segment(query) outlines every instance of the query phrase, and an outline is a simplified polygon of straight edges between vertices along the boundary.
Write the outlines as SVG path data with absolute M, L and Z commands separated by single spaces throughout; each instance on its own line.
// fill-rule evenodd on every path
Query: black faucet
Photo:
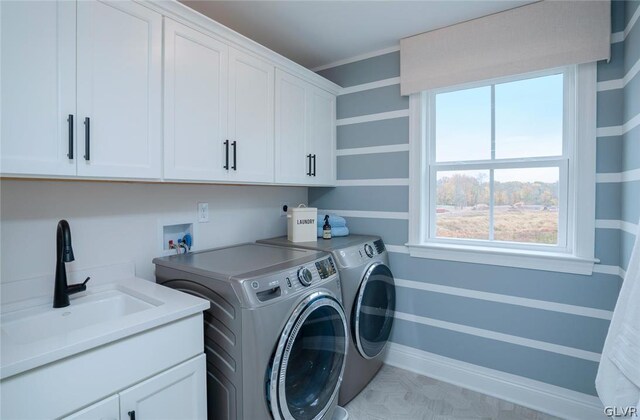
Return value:
M 68 285 L 67 281 L 65 263 L 74 261 L 74 256 L 71 241 L 71 234 L 69 225 L 66 220 L 59 220 L 57 227 L 57 235 L 56 239 L 57 251 L 55 280 L 53 304 L 54 309 L 69 306 L 69 295 L 86 290 L 86 283 L 90 280 L 89 276 L 83 283 Z

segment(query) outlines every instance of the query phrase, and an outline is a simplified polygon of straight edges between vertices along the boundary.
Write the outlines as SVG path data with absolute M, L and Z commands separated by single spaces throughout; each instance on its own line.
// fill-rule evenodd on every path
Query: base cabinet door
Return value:
M 200 355 L 194 358 L 147 380 L 120 393 L 120 420 L 147 420 L 164 419 L 168 420 L 197 419 L 203 419 L 207 417 L 206 406 L 206 365 L 205 354 Z
M 94 177 L 144 178 L 155 179 L 161 177 L 161 95 L 162 15 L 136 2 L 130 1 L 98 1 L 77 1 L 77 96 L 79 147 L 78 175 Z
M 164 175 L 165 179 L 214 181 L 227 179 L 230 170 L 231 150 L 227 129 L 228 73 L 229 47 L 222 42 L 165 17 L 164 67 L 165 71 L 164 86 Z
M 0 171 L 4 174 L 53 175 L 76 175 L 74 130 L 75 100 L 75 67 L 76 57 L 75 44 L 76 4 L 69 1 L 1 1 L 0 6 L 1 69 L 0 88 L 1 95 L 0 142 L 1 152 Z
M 120 416 L 119 395 L 114 395 L 63 418 L 63 420 L 119 420 Z

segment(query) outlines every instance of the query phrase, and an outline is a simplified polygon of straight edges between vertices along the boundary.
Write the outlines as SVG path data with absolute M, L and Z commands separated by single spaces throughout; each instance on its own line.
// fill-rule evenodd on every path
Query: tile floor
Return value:
M 473 391 L 400 369 L 385 365 L 371 383 L 352 401 L 346 407 L 349 413 L 349 420 L 437 420 L 452 419 L 549 420 L 557 418 L 543 413 Z

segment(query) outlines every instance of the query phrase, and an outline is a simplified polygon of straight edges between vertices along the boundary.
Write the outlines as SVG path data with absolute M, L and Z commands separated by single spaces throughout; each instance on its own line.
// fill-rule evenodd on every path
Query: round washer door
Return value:
M 370 359 L 376 357 L 383 351 L 390 335 L 394 317 L 396 299 L 394 279 L 390 269 L 384 264 L 379 262 L 371 265 L 367 270 L 362 281 L 354 304 L 352 320 L 352 330 L 357 349 L 363 358 Z
M 269 398 L 272 413 L 275 419 L 313 420 L 321 418 L 327 411 L 338 392 L 344 369 L 347 346 L 347 326 L 345 314 L 340 303 L 332 296 L 325 292 L 313 292 L 296 309 L 284 329 L 274 355 L 269 388 Z

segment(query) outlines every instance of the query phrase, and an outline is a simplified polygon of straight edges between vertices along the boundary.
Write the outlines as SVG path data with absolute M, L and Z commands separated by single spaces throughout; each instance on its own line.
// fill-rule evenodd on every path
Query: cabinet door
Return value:
M 67 120 L 70 115 L 75 115 L 75 73 L 76 57 L 75 48 L 76 3 L 67 1 L 1 1 L 0 5 L 1 59 L 1 119 L 0 124 L 1 152 L 0 171 L 5 174 L 59 175 L 76 175 L 75 159 L 74 142 L 69 143 L 69 133 L 74 134 L 73 127 Z
M 276 136 L 275 147 L 275 179 L 277 183 L 284 183 L 305 184 L 309 183 L 310 162 L 306 155 L 306 138 L 308 130 L 308 104 L 307 97 L 308 84 L 302 80 L 277 69 L 276 74 L 275 129 Z
M 206 419 L 206 407 L 205 354 L 201 355 L 194 358 L 147 380 L 120 393 L 120 419 L 130 419 L 135 415 L 135 420 L 176 419 Z
M 119 399 L 118 395 L 114 395 L 63 418 L 63 420 L 120 420 L 120 412 Z
M 140 178 L 159 178 L 161 174 L 161 73 L 162 19 L 161 15 L 133 1 L 78 1 L 77 5 L 78 49 L 78 78 L 77 83 L 78 125 L 80 133 L 78 175 L 85 176 Z
M 226 146 L 227 134 L 227 122 L 228 48 L 226 44 L 174 21 L 165 18 L 165 69 L 164 162 L 164 176 L 168 179 L 201 180 L 226 180 L 229 172 L 226 168 L 227 154 L 231 160 L 231 146 Z
M 310 184 L 323 185 L 335 185 L 336 174 L 335 173 L 335 144 L 336 128 L 335 119 L 336 101 L 335 96 L 321 89 L 312 86 L 309 95 L 309 128 L 307 153 L 312 154 L 312 175 Z
M 229 67 L 229 137 L 232 143 L 233 154 L 230 179 L 235 181 L 254 182 L 274 182 L 274 66 L 250 55 L 230 48 Z

